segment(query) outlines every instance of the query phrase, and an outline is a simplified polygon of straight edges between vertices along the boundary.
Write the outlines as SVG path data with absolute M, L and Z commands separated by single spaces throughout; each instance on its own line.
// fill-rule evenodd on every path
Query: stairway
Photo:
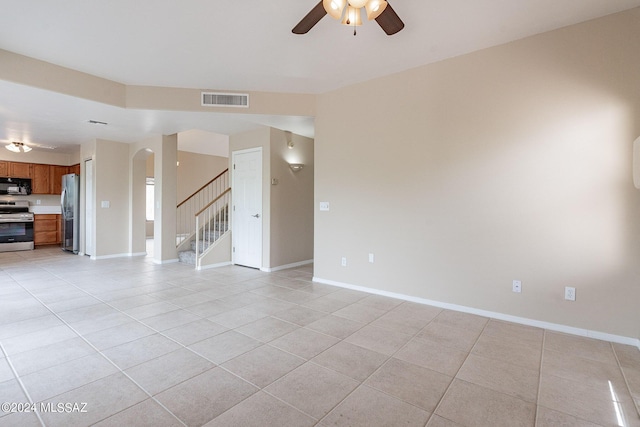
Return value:
M 229 239 L 223 239 L 228 243 L 215 244 L 230 231 L 229 218 L 229 206 L 231 202 L 231 192 L 229 174 L 230 170 L 226 169 L 178 205 L 176 215 L 176 247 L 179 261 L 187 264 L 194 265 L 197 270 L 215 264 L 213 260 L 220 260 L 220 255 L 230 253 L 230 244 Z M 230 262 L 230 255 L 224 255 L 226 262 Z
M 202 254 L 218 240 L 223 235 L 229 230 L 228 211 L 228 207 L 225 207 L 215 218 L 211 220 L 207 226 L 201 228 L 198 238 L 198 242 L 196 244 L 196 238 L 192 237 L 190 241 L 190 249 L 178 252 L 178 258 L 180 262 L 192 265 L 196 265 L 196 261 L 197 253 Z M 199 248 L 196 254 L 196 246 Z

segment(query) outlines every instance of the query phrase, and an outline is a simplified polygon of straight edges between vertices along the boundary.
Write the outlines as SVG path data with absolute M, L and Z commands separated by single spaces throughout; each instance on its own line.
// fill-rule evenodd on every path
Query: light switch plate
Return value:
M 320 202 L 319 207 L 320 211 L 328 211 L 330 210 L 330 206 L 329 202 Z

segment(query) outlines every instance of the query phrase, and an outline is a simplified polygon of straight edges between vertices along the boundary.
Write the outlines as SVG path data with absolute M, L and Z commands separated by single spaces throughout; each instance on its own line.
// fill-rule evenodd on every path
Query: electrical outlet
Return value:
M 348 266 L 347 265 L 347 259 L 346 257 L 342 257 L 341 260 L 341 265 L 344 267 Z
M 574 301 L 576 300 L 576 291 L 575 287 L 565 287 L 565 300 Z
M 512 285 L 512 291 L 516 293 L 521 293 L 522 291 L 522 284 L 520 280 L 513 280 Z

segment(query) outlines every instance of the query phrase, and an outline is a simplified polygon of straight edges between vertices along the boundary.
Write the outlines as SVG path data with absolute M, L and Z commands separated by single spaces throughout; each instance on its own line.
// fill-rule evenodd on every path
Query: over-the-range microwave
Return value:
M 14 178 L 0 177 L 0 195 L 27 195 L 31 194 L 31 179 L 27 178 Z

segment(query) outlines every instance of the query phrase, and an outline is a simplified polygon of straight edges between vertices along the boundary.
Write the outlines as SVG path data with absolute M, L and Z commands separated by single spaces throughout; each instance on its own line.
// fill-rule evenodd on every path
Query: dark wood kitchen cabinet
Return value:
M 8 176 L 9 168 L 9 162 L 5 161 L 0 161 L 0 177 L 6 177 Z

